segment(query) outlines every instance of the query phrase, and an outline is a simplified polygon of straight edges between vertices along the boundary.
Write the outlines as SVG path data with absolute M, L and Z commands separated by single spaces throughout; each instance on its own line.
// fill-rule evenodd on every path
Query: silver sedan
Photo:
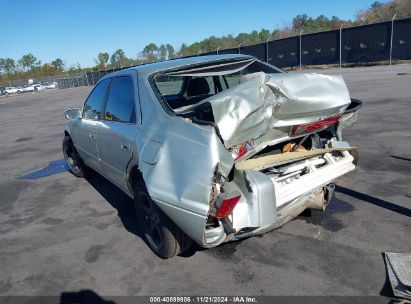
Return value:
M 205 248 L 217 246 L 221 243 L 267 232 L 281 226 L 308 208 L 325 209 L 333 194 L 333 181 L 340 176 L 354 170 L 358 157 L 357 150 L 342 139 L 342 130 L 356 121 L 361 102 L 350 98 L 348 90 L 341 76 L 329 76 L 311 73 L 286 73 L 253 57 L 242 55 L 218 55 L 179 59 L 130 68 L 107 75 L 98 82 L 86 100 L 82 109 L 74 109 L 64 112 L 67 120 L 63 145 L 64 156 L 73 174 L 79 177 L 86 177 L 97 172 L 112 182 L 134 200 L 138 221 L 148 244 L 157 255 L 163 258 L 170 258 L 186 250 L 193 241 Z

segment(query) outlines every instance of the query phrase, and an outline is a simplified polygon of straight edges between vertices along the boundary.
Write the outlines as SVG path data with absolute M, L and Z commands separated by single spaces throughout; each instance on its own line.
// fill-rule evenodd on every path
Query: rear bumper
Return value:
M 355 169 L 355 165 L 353 164 L 354 158 L 348 151 L 342 151 L 343 158 L 337 161 L 334 158 L 331 153 L 325 153 L 323 157 L 327 164 L 317 170 L 314 160 L 306 160 L 302 165 L 304 168 L 309 170 L 309 173 L 302 176 L 296 180 L 289 183 L 285 179 L 279 180 L 272 177 L 272 181 L 275 188 L 276 198 L 276 205 L 278 209 L 301 196 L 310 192 L 315 189 L 326 185 L 335 179 Z
M 307 208 L 325 209 L 330 199 L 333 188 L 329 186 L 335 179 L 355 169 L 356 157 L 356 150 L 351 148 L 345 150 L 340 148 L 337 156 L 329 149 L 324 149 L 324 153 L 320 153 L 310 158 L 298 161 L 295 165 L 291 164 L 288 169 L 289 174 L 282 176 L 269 175 L 254 169 L 236 170 L 233 181 L 225 186 L 227 191 L 239 191 L 242 196 L 240 201 L 235 208 L 230 218 L 222 222 L 220 227 L 205 232 L 206 247 L 212 247 L 224 242 L 264 233 L 283 225 L 297 216 Z M 305 172 L 296 178 L 298 172 Z

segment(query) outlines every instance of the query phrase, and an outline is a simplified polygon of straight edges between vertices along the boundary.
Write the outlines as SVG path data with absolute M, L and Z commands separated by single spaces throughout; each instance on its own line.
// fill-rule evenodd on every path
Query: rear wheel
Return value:
M 138 223 L 146 241 L 151 249 L 155 253 L 160 257 L 165 259 L 173 257 L 189 248 L 191 244 L 191 239 L 168 218 L 152 200 L 147 191 L 144 182 L 137 182 L 134 188 L 134 202 L 137 215 Z
M 63 154 L 67 164 L 69 166 L 70 170 L 75 176 L 83 178 L 86 178 L 93 175 L 94 171 L 86 165 L 79 155 L 73 144 L 71 139 L 70 136 L 66 135 L 63 141 Z

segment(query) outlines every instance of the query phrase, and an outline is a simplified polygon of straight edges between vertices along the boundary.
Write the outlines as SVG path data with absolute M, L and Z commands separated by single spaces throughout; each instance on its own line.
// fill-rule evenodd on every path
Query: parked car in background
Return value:
M 39 84 L 35 84 L 34 87 L 34 91 L 41 91 L 47 89 L 47 87 L 42 84 L 38 83 Z
M 5 95 L 14 94 L 18 93 L 20 91 L 15 87 L 6 87 L 3 92 Z
M 22 92 L 33 92 L 34 90 L 34 84 L 28 84 L 24 86 L 23 86 L 22 90 L 24 91 Z
M 41 91 L 46 89 L 46 87 L 39 83 L 35 84 L 29 84 L 25 86 L 22 90 L 24 92 L 34 92 Z
M 53 81 L 55 82 L 47 83 L 48 82 L 44 83 L 45 88 L 48 89 L 53 89 L 57 88 L 58 85 L 57 82 Z
M 105 76 L 97 83 L 80 110 L 74 109 L 64 112 L 67 120 L 63 143 L 63 154 L 72 173 L 79 177 L 85 177 L 97 171 L 133 198 L 138 222 L 149 246 L 161 258 L 170 258 L 187 249 L 192 239 L 204 248 L 215 247 L 222 243 L 264 233 L 283 225 L 308 208 L 325 209 L 333 194 L 335 179 L 355 169 L 358 158 L 357 150 L 342 139 L 342 130 L 356 121 L 361 102 L 351 99 L 343 78 L 312 73 L 285 73 L 277 68 L 246 55 L 215 55 L 172 60 L 125 69 Z

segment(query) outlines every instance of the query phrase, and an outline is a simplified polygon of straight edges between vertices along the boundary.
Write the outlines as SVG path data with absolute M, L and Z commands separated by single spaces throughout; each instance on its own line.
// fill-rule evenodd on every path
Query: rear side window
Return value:
M 104 120 L 132 123 L 136 123 L 135 107 L 134 92 L 134 88 L 132 78 L 128 77 L 118 77 L 113 80 L 107 101 L 104 116 Z
M 91 119 L 100 118 L 101 111 L 104 103 L 108 87 L 109 87 L 111 79 L 106 79 L 97 84 L 97 85 L 93 90 L 87 99 L 84 105 L 83 110 L 83 118 L 87 118 Z

